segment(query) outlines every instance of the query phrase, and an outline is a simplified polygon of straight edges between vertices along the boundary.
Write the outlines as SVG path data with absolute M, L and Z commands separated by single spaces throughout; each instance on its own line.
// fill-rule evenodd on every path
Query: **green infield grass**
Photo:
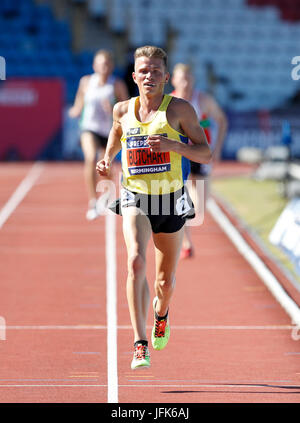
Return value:
M 281 267 L 285 268 L 298 283 L 300 283 L 300 276 L 296 273 L 293 265 L 285 254 L 275 246 L 270 243 L 269 239 L 269 235 L 281 213 L 289 201 L 280 194 L 280 183 L 270 180 L 262 181 L 258 181 L 248 176 L 237 176 L 239 177 L 214 178 L 212 181 L 212 191 L 229 206 L 236 215 L 250 230 L 259 240 L 269 254 L 278 261 Z

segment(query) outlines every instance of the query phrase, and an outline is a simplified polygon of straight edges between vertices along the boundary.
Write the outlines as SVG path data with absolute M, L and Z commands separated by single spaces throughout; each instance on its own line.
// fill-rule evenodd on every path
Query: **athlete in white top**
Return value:
M 122 80 L 112 76 L 113 66 L 113 60 L 111 54 L 105 50 L 100 50 L 95 53 L 93 64 L 94 74 L 83 76 L 80 80 L 74 103 L 69 112 L 70 117 L 75 118 L 81 117 L 80 123 L 81 135 L 81 145 L 84 157 L 84 173 L 88 194 L 88 210 L 85 217 L 89 220 L 94 220 L 103 210 L 103 204 L 107 199 L 106 193 L 97 200 L 97 194 L 96 190 L 97 180 L 97 175 L 95 171 L 95 167 L 98 151 L 102 149 L 102 155 L 105 149 L 110 129 L 112 125 L 112 115 L 113 105 L 117 102 L 127 100 L 128 96 L 127 88 L 125 84 Z
M 223 143 L 227 132 L 228 123 L 225 113 L 213 97 L 206 93 L 200 92 L 195 89 L 194 78 L 190 66 L 186 64 L 179 63 L 174 67 L 171 82 L 175 90 L 170 94 L 176 97 L 182 98 L 190 102 L 193 106 L 196 112 L 201 125 L 205 132 L 208 142 L 211 146 L 212 150 L 212 164 L 207 165 L 193 162 L 191 162 L 191 179 L 203 179 L 205 184 L 204 202 L 209 194 L 210 174 L 213 163 L 220 160 Z M 194 254 L 194 250 L 189 228 L 186 224 L 185 229 L 181 258 L 186 258 L 190 257 Z M 195 203 L 199 204 L 199 202 L 202 197 L 201 188 L 201 184 L 197 184 L 193 183 L 193 188 L 190 193 Z M 215 139 L 212 141 L 209 125 L 210 120 L 214 121 L 217 126 L 217 133 Z
M 109 76 L 105 84 L 101 84 L 100 76 L 97 72 L 91 75 L 87 84 L 87 88 L 84 97 L 84 106 L 80 125 L 82 132 L 87 131 L 91 131 L 107 139 L 112 123 L 112 113 L 111 115 L 112 106 L 115 101 L 115 86 L 116 78 L 113 76 Z

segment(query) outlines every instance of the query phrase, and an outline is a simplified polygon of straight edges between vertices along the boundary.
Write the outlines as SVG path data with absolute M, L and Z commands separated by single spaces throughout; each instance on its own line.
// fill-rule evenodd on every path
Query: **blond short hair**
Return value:
M 134 57 L 135 60 L 140 57 L 145 57 L 152 58 L 152 57 L 156 58 L 160 58 L 163 62 L 165 66 L 166 69 L 168 64 L 167 61 L 167 55 L 165 51 L 161 48 L 154 46 L 147 45 L 138 48 L 135 50 Z
M 190 65 L 188 64 L 182 63 L 178 63 L 174 66 L 173 70 L 173 74 L 174 73 L 179 70 L 183 71 L 184 72 L 191 73 L 192 75 L 192 69 Z
M 103 49 L 100 49 L 96 51 L 94 55 L 94 59 L 99 56 L 101 56 L 101 55 L 105 57 L 112 62 L 113 62 L 113 56 L 111 52 L 107 50 Z

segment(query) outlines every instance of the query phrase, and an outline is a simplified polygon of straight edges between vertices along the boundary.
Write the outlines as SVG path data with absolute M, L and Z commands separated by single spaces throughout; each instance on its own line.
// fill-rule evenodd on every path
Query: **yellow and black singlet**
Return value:
M 177 142 L 188 143 L 188 137 L 178 132 L 169 125 L 166 114 L 168 106 L 173 97 L 169 95 L 164 95 L 162 102 L 154 117 L 151 121 L 145 123 L 138 120 L 136 116 L 136 106 L 138 97 L 131 98 L 129 102 L 127 118 L 125 124 L 122 124 L 123 132 L 121 139 L 122 151 L 121 155 L 123 176 L 122 177 L 122 183 L 123 187 L 130 191 L 143 194 L 157 195 L 158 194 L 168 194 L 176 191 L 182 188 L 189 175 L 190 169 L 190 161 L 179 154 L 172 151 L 166 152 L 151 152 L 150 147 L 146 142 L 149 135 L 162 135 Z

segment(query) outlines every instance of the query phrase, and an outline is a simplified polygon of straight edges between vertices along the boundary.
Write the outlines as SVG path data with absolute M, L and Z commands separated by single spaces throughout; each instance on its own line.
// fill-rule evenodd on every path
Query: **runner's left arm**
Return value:
M 207 141 L 203 128 L 200 126 L 198 118 L 194 109 L 188 102 L 183 101 L 177 106 L 177 110 L 179 118 L 179 123 L 184 133 L 190 140 L 192 144 L 187 144 L 176 141 L 160 135 L 150 135 L 147 141 L 150 146 L 152 151 L 157 152 L 162 152 L 173 151 L 195 162 L 204 163 L 209 163 L 212 157 L 212 153 Z

